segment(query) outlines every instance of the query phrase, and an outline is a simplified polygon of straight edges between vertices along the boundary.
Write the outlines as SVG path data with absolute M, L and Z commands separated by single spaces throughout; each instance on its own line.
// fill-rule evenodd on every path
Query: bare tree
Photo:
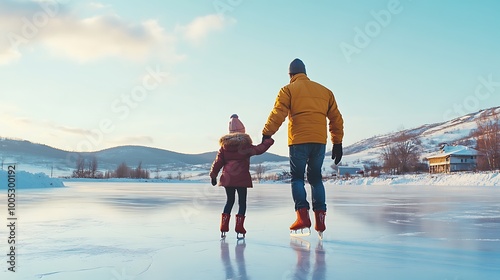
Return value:
M 142 160 L 138 165 L 136 169 L 131 172 L 132 173 L 131 176 L 133 178 L 142 178 Z
M 80 178 L 84 177 L 85 171 L 85 160 L 80 154 L 76 161 L 76 168 L 73 172 L 73 177 Z
M 399 168 L 402 173 L 405 173 L 411 171 L 415 171 L 416 167 L 420 164 L 420 155 L 421 155 L 420 151 L 421 141 L 415 138 L 400 142 L 396 144 L 396 148 L 399 159 Z
M 122 162 L 117 168 L 115 172 L 115 176 L 118 178 L 130 178 L 130 169 L 126 164 L 125 162 Z
M 384 147 L 382 151 L 381 158 L 383 162 L 383 169 L 387 172 L 391 174 L 394 174 L 398 172 L 397 170 L 398 166 L 398 162 L 396 149 L 391 145 L 388 145 Z
M 155 179 L 159 179 L 160 177 L 160 169 L 158 165 L 157 168 L 153 171 L 155 171 Z
M 420 152 L 421 141 L 415 137 L 409 135 L 404 132 L 401 132 L 388 144 L 384 147 L 381 154 L 381 158 L 383 162 L 383 168 L 388 172 L 392 174 L 400 174 L 412 171 L 416 171 L 420 166 L 420 162 L 421 150 Z
M 364 170 L 366 170 L 367 174 L 365 174 L 374 177 L 378 177 L 379 174 L 382 167 L 378 165 L 378 163 L 374 161 L 369 161 L 364 163 Z
M 107 179 L 115 177 L 115 175 L 113 171 L 109 171 L 109 170 L 105 172 L 104 177 L 105 178 Z
M 149 171 L 146 170 L 142 168 L 142 162 L 143 161 L 139 162 L 138 167 L 134 170 L 132 170 L 131 175 L 132 178 L 147 179 L 149 179 L 150 175 L 149 176 Z
M 491 117 L 494 113 L 494 110 L 484 112 L 480 118 L 476 121 L 477 125 L 477 129 L 473 133 L 473 135 L 476 140 L 477 149 L 481 155 L 478 160 L 478 168 L 484 170 L 492 170 L 500 168 L 500 120 L 498 114 Z
M 257 164 L 253 169 L 255 171 L 257 180 L 260 181 L 262 180 L 263 174 L 264 174 L 266 170 L 266 166 L 265 166 L 260 163 L 261 164 Z
M 89 163 L 89 176 L 92 178 L 96 178 L 96 172 L 98 168 L 98 162 L 96 157 L 94 155 Z

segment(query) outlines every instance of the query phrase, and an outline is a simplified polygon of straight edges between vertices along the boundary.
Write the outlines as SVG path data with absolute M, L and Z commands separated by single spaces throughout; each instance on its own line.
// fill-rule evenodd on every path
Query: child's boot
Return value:
M 221 220 L 220 228 L 221 234 L 221 238 L 224 238 L 229 230 L 229 226 L 230 214 L 224 213 L 222 213 Z
M 237 214 L 239 215 L 236 215 L 236 223 L 235 230 L 237 233 L 237 238 L 240 239 L 244 238 L 246 233 L 246 231 L 244 227 L 244 224 L 245 216 L 241 215 Z M 242 234 L 242 236 L 239 235 Z

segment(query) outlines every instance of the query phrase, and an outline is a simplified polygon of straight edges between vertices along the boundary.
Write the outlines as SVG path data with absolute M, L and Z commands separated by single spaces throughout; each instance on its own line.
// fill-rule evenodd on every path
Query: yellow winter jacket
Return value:
M 327 127 L 326 118 L 329 122 L 328 129 L 330 133 L 332 143 L 337 144 L 342 143 L 344 133 L 342 116 L 337 106 L 333 93 L 327 88 L 309 79 L 305 74 L 301 73 L 293 76 L 289 84 L 280 89 L 273 108 L 261 134 L 271 136 L 275 134 L 287 116 L 289 120 L 288 127 L 288 145 L 307 143 L 316 143 L 327 144 Z

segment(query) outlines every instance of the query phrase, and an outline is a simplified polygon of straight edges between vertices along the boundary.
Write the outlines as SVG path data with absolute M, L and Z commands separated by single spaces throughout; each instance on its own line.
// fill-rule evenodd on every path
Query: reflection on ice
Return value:
M 315 279 L 322 280 L 327 279 L 326 275 L 327 267 L 325 260 L 325 250 L 324 252 L 322 241 L 318 239 L 316 247 L 312 249 L 314 253 L 314 257 L 311 253 L 311 244 L 306 240 L 299 238 L 292 237 L 290 243 L 290 247 L 295 251 L 297 258 L 297 262 L 294 271 L 282 279 Z M 313 266 L 311 270 L 311 261 L 313 261 Z
M 398 187 L 396 197 L 394 188 L 389 188 L 385 191 L 378 189 L 376 195 L 368 195 L 365 191 L 348 190 L 338 193 L 333 200 L 336 210 L 345 215 L 353 217 L 364 222 L 372 227 L 386 229 L 390 237 L 398 240 L 398 236 L 404 237 L 404 242 L 412 241 L 411 237 L 418 237 L 414 242 L 420 242 L 422 238 L 443 241 L 440 245 L 452 248 L 459 248 L 469 250 L 492 251 L 500 251 L 500 242 L 490 242 L 498 240 L 497 232 L 500 232 L 500 221 L 499 217 L 500 207 L 496 201 L 499 190 L 488 188 L 459 188 L 445 187 L 437 189 L 410 187 Z M 358 194 L 356 206 L 344 202 L 344 198 L 350 200 Z M 373 193 L 372 189 L 367 192 Z
M 237 269 L 235 270 L 233 265 L 233 261 L 230 254 L 229 245 L 224 238 L 220 243 L 221 253 L 221 258 L 225 271 L 225 279 L 240 279 L 244 280 L 249 279 L 246 271 L 246 267 L 244 253 L 246 246 L 245 240 L 238 240 L 234 249 L 235 259 L 234 261 L 236 265 Z

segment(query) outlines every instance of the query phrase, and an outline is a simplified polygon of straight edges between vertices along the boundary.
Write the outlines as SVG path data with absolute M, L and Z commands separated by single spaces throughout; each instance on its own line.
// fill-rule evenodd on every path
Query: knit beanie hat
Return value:
M 306 74 L 305 64 L 299 59 L 297 58 L 290 63 L 289 70 L 289 74 L 295 74 L 302 73 Z
M 245 128 L 243 124 L 239 119 L 237 114 L 232 114 L 234 115 L 231 115 L 229 123 L 229 132 L 232 133 L 240 132 L 241 133 L 245 133 Z

